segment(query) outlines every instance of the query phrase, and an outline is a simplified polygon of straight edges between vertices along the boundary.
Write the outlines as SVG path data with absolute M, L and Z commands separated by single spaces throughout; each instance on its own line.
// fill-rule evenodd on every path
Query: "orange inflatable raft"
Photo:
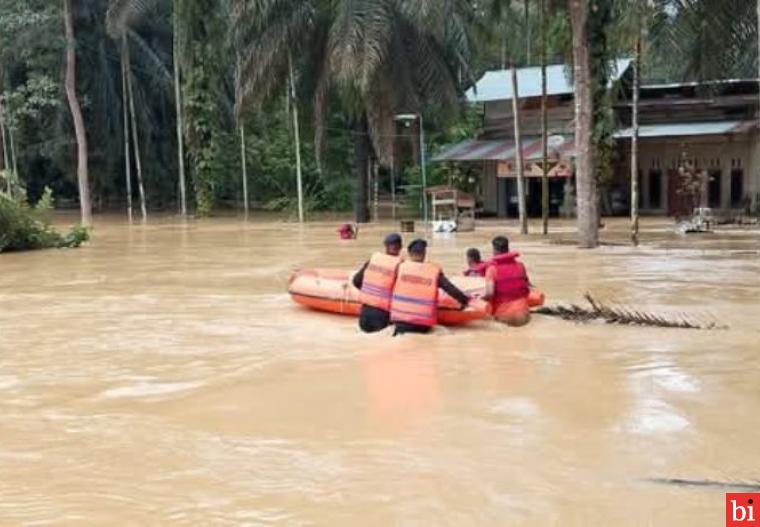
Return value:
M 294 272 L 290 278 L 288 291 L 295 302 L 315 310 L 351 316 L 358 316 L 361 306 L 359 299 L 359 291 L 351 284 L 352 272 L 332 269 L 302 269 Z M 485 291 L 485 279 L 478 277 L 453 276 L 449 279 L 460 289 L 474 299 L 466 309 L 460 310 L 458 302 L 441 291 L 438 309 L 438 323 L 444 325 L 460 325 L 487 317 L 490 313 L 490 305 L 477 297 L 482 297 Z M 531 293 L 530 304 L 534 306 L 543 304 L 543 294 L 535 291 Z

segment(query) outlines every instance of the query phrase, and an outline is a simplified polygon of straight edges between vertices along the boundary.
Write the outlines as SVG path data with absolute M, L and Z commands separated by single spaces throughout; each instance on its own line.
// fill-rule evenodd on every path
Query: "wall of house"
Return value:
M 746 134 L 733 136 L 706 136 L 672 139 L 662 138 L 641 140 L 639 164 L 641 177 L 640 188 L 642 196 L 641 211 L 647 214 L 667 214 L 669 210 L 669 173 L 678 169 L 679 162 L 684 156 L 700 170 L 719 171 L 720 183 L 720 203 L 717 209 L 723 211 L 741 208 L 731 205 L 731 178 L 732 170 L 737 169 L 743 171 L 743 196 L 754 196 L 760 189 L 760 155 L 757 150 L 760 146 L 757 134 Z M 656 194 L 651 187 L 650 173 L 656 170 L 661 171 L 660 186 L 659 192 L 661 199 L 659 206 L 651 201 Z M 710 206 L 709 182 L 704 181 L 702 189 L 702 206 Z M 626 163 L 626 175 L 629 171 L 630 164 Z
M 493 214 L 497 214 L 498 210 L 498 204 L 497 173 L 497 163 L 493 161 L 484 161 L 484 169 L 482 174 L 481 187 L 484 213 Z
M 483 137 L 489 139 L 514 137 L 514 130 L 512 100 L 485 102 Z M 573 134 L 574 109 L 572 96 L 555 96 L 547 99 L 547 122 L 550 133 L 559 134 Z M 524 136 L 537 136 L 542 133 L 541 114 L 541 102 L 540 98 L 521 99 L 520 120 L 521 131 Z

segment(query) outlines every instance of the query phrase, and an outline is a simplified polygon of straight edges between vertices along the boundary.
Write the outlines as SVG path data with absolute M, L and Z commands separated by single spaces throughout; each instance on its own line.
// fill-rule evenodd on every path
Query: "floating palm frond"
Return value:
M 699 317 L 682 313 L 664 315 L 635 309 L 624 306 L 610 306 L 596 299 L 588 292 L 584 296 L 591 307 L 582 307 L 575 304 L 542 307 L 534 312 L 540 314 L 557 317 L 570 321 L 585 323 L 596 320 L 601 320 L 606 323 L 613 324 L 644 326 L 665 328 L 696 329 L 706 330 L 715 329 L 727 329 L 727 326 L 721 325 L 711 317 Z

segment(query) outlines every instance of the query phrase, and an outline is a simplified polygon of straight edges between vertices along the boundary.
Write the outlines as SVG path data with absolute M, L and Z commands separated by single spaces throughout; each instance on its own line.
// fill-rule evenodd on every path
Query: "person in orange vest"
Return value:
M 465 309 L 469 302 L 469 297 L 450 282 L 444 275 L 441 269 L 437 264 L 425 262 L 427 242 L 421 239 L 415 239 L 407 248 L 409 260 L 401 263 L 398 268 L 398 272 L 393 292 L 391 306 L 391 321 L 395 326 L 394 336 L 405 333 L 428 333 L 437 322 L 437 310 L 439 289 L 443 289 L 446 293 L 461 304 L 461 309 Z
M 484 298 L 490 300 L 494 318 L 511 326 L 521 326 L 527 324 L 530 319 L 530 308 L 528 299 L 530 294 L 530 284 L 525 266 L 517 260 L 519 253 L 509 251 L 509 240 L 504 236 L 497 236 L 492 241 L 494 256 L 488 263 L 486 271 L 486 294 Z
M 383 330 L 390 324 L 390 317 L 391 297 L 396 278 L 397 269 L 401 261 L 402 237 L 396 233 L 390 233 L 384 239 L 385 253 L 376 252 L 371 257 L 354 276 L 352 281 L 354 286 L 360 290 L 359 298 L 362 305 L 359 318 L 359 327 L 363 332 L 371 333 Z

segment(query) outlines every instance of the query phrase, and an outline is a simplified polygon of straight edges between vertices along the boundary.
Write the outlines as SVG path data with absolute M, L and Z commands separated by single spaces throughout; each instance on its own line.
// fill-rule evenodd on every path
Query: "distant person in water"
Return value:
M 394 335 L 406 333 L 428 333 L 437 322 L 438 314 L 438 302 L 439 288 L 444 290 L 447 294 L 459 302 L 463 310 L 469 303 L 468 296 L 451 283 L 444 275 L 440 266 L 436 264 L 425 262 L 427 242 L 421 239 L 415 239 L 407 248 L 409 261 L 402 262 L 399 266 L 392 297 L 391 310 L 391 320 L 395 325 Z
M 466 251 L 467 265 L 467 269 L 463 272 L 464 276 L 474 277 L 485 276 L 485 272 L 487 267 L 487 262 L 483 262 L 480 251 L 476 248 L 471 248 Z
M 488 262 L 485 274 L 486 278 L 486 297 L 491 303 L 494 318 L 511 326 L 521 326 L 527 324 L 530 319 L 530 308 L 529 303 L 530 285 L 525 266 L 517 260 L 519 253 L 509 251 L 509 240 L 504 236 L 497 236 L 492 240 L 493 258 Z
M 345 240 L 352 240 L 357 238 L 358 234 L 358 227 L 354 227 L 354 225 L 346 223 L 340 226 L 338 230 L 339 235 L 340 239 Z
M 375 252 L 371 257 L 353 277 L 353 285 L 360 290 L 359 298 L 362 305 L 359 318 L 359 325 L 361 330 L 368 333 L 380 331 L 386 328 L 390 323 L 391 297 L 396 280 L 398 266 L 401 262 L 402 237 L 398 233 L 387 234 L 384 240 L 385 252 Z

